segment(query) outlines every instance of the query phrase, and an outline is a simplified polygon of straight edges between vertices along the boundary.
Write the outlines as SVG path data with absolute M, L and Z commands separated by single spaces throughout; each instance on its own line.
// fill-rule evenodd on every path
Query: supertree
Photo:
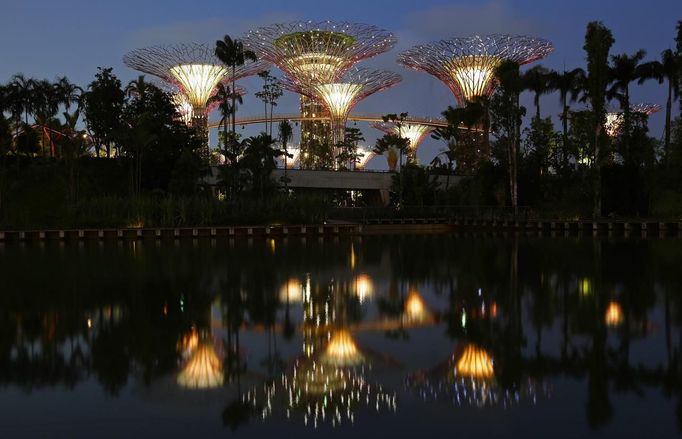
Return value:
M 259 57 L 274 64 L 282 70 L 290 81 L 297 83 L 304 87 L 308 87 L 315 83 L 333 83 L 352 67 L 359 62 L 390 50 L 397 42 L 392 33 L 374 26 L 354 23 L 325 21 L 320 22 L 306 21 L 276 24 L 249 31 L 243 40 L 246 46 L 257 53 Z M 329 123 L 318 119 L 327 117 L 324 105 L 318 101 L 302 93 L 301 98 L 301 113 L 303 117 L 314 119 L 301 122 L 301 145 L 304 158 L 314 143 L 322 144 L 329 141 Z
M 410 148 L 409 155 L 414 158 L 416 154 L 417 149 L 426 136 L 435 129 L 435 126 L 427 124 L 415 123 L 404 123 L 400 125 L 393 122 L 378 122 L 370 124 L 370 126 L 385 133 L 398 135 L 409 140 Z
M 504 60 L 510 60 L 522 65 L 541 59 L 553 51 L 553 45 L 548 41 L 532 37 L 494 34 L 485 36 L 460 37 L 419 45 L 401 53 L 398 58 L 399 63 L 411 69 L 426 72 L 438 78 L 450 88 L 460 105 L 463 106 L 477 96 L 489 96 L 495 89 L 494 71 Z
M 193 107 L 188 96 L 184 92 L 183 88 L 173 84 L 168 83 L 164 83 L 159 86 L 161 88 L 171 95 L 171 100 L 175 107 L 181 121 L 188 126 L 192 126 L 193 113 Z M 206 114 L 209 114 L 220 105 L 219 101 L 213 99 L 218 89 L 215 87 L 206 105 Z M 245 88 L 237 85 L 235 90 L 238 95 L 243 97 L 248 93 Z
M 618 111 L 609 111 L 606 115 L 605 129 L 607 134 L 611 137 L 617 137 L 621 132 L 624 121 L 624 116 L 622 112 Z M 631 104 L 630 109 L 631 113 L 636 113 L 641 114 L 647 117 L 659 111 L 663 108 L 659 104 L 647 103 Z
M 213 45 L 192 43 L 142 48 L 133 50 L 123 57 L 123 61 L 128 67 L 157 77 L 179 88 L 187 99 L 192 108 L 192 126 L 197 127 L 207 140 L 207 104 L 216 87 L 221 81 L 232 80 L 232 71 L 220 62 L 215 55 Z M 235 72 L 235 79 L 255 74 L 263 70 L 266 64 L 260 61 L 248 62 L 242 66 L 238 66 Z
M 401 76 L 393 72 L 381 70 L 355 69 L 348 72 L 334 82 L 327 83 L 319 82 L 307 84 L 285 80 L 283 85 L 288 89 L 323 103 L 326 107 L 330 115 L 332 128 L 332 145 L 344 140 L 346 123 L 349 112 L 359 101 L 370 95 L 393 86 L 401 81 Z

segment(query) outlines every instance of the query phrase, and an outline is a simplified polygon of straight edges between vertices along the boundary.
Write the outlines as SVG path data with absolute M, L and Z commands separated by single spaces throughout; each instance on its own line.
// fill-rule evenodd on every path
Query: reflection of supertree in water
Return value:
M 400 54 L 398 62 L 412 69 L 429 73 L 444 82 L 451 90 L 461 106 L 478 96 L 489 96 L 495 88 L 494 71 L 503 61 L 510 60 L 522 65 L 541 59 L 553 51 L 553 45 L 545 40 L 525 36 L 495 35 L 462 37 L 449 39 L 416 46 Z
M 248 32 L 244 40 L 245 45 L 258 54 L 258 56 L 278 66 L 292 82 L 308 87 L 315 83 L 333 83 L 355 64 L 389 50 L 396 44 L 396 38 L 389 32 L 371 25 L 326 21 L 318 22 L 300 21 L 262 27 Z M 303 167 L 309 167 L 313 158 L 310 153 L 314 144 L 326 144 L 329 140 L 329 122 L 317 120 L 301 121 L 301 148 L 304 154 Z M 302 94 L 301 99 L 301 116 L 315 118 L 329 116 L 323 103 Z
M 243 403 L 257 411 L 262 419 L 278 416 L 288 418 L 301 418 L 306 425 L 318 426 L 323 423 L 329 423 L 335 427 L 347 422 L 354 422 L 359 410 L 372 409 L 378 411 L 396 411 L 396 394 L 386 392 L 382 387 L 368 383 L 364 377 L 367 358 L 358 347 L 351 333 L 344 327 L 335 327 L 342 313 L 335 309 L 339 304 L 333 296 L 334 287 L 312 289 L 309 275 L 302 287 L 302 303 L 304 316 L 303 329 L 303 355 L 295 361 L 292 369 L 274 380 L 255 387 L 243 395 Z M 285 284 L 287 292 L 296 287 L 296 283 L 289 281 Z M 369 288 L 362 279 L 356 279 L 363 289 Z
M 535 404 L 539 396 L 549 395 L 547 389 L 532 379 L 528 378 L 522 383 L 512 388 L 503 388 L 497 383 L 494 373 L 494 362 L 487 350 L 475 344 L 467 343 L 459 348 L 450 358 L 446 364 L 428 372 L 419 372 L 408 375 L 406 382 L 407 387 L 415 390 L 424 400 L 434 400 L 447 399 L 458 405 L 481 407 L 500 405 L 507 407 L 519 404 L 523 399 Z
M 232 69 L 222 64 L 215 55 L 213 47 L 199 43 L 164 46 L 155 46 L 133 50 L 124 56 L 123 61 L 129 67 L 139 71 L 153 75 L 180 88 L 192 107 L 192 124 L 207 135 L 207 104 L 219 83 L 226 80 L 232 81 Z M 264 69 L 264 63 L 256 60 L 237 67 L 234 74 L 234 80 L 255 74 Z

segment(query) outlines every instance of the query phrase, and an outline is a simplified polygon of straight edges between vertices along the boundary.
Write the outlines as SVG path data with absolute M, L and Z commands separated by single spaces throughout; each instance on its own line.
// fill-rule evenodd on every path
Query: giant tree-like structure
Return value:
M 495 88 L 494 74 L 496 67 L 506 60 L 510 60 L 522 65 L 541 59 L 553 51 L 553 45 L 548 41 L 534 37 L 492 34 L 494 35 L 461 37 L 438 41 L 416 46 L 399 54 L 398 63 L 412 69 L 426 72 L 438 78 L 448 86 L 461 106 L 478 96 L 489 96 Z
M 346 123 L 350 110 L 361 100 L 370 95 L 390 87 L 400 82 L 402 78 L 397 74 L 389 71 L 379 70 L 355 69 L 348 72 L 340 78 L 333 82 L 319 82 L 305 83 L 289 81 L 284 82 L 285 87 L 292 91 L 296 92 L 323 103 L 329 112 L 332 124 L 332 143 L 336 144 L 344 140 Z
M 216 58 L 213 46 L 202 44 L 192 43 L 142 48 L 133 50 L 124 56 L 123 61 L 130 68 L 155 76 L 180 89 L 192 108 L 191 123 L 207 138 L 207 103 L 220 82 L 232 79 L 232 71 Z M 234 79 L 256 74 L 265 68 L 265 63 L 260 61 L 246 63 L 235 70 Z
M 622 112 L 616 111 L 611 111 L 606 113 L 606 121 L 604 126 L 607 134 L 611 137 L 616 137 L 621 134 L 624 121 L 624 116 Z M 639 103 L 637 104 L 630 105 L 630 112 L 634 114 L 636 113 L 641 114 L 647 117 L 659 111 L 663 108 L 659 104 L 647 103 Z
M 243 39 L 245 46 L 254 51 L 260 58 L 272 63 L 282 70 L 290 81 L 308 89 L 314 84 L 333 84 L 352 67 L 359 62 L 390 50 L 397 42 L 392 33 L 374 26 L 354 23 L 325 21 L 318 22 L 308 21 L 298 21 L 289 23 L 275 24 L 250 31 Z M 304 159 L 313 143 L 323 144 L 329 141 L 329 124 L 320 118 L 329 117 L 322 102 L 310 98 L 308 94 L 301 94 L 301 114 L 307 119 L 301 123 L 301 146 Z
M 400 135 L 400 136 L 409 140 L 410 149 L 409 154 L 411 157 L 415 157 L 417 149 L 426 136 L 434 130 L 435 126 L 426 124 L 416 123 L 404 123 L 400 125 L 393 122 L 378 122 L 370 124 L 370 126 L 383 132 L 389 134 Z

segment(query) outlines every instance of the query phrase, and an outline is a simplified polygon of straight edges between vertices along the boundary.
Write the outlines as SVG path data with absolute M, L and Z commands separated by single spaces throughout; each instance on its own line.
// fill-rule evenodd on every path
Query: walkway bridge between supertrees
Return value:
M 299 113 L 283 114 L 273 115 L 272 122 L 278 122 L 286 120 L 294 122 L 309 121 L 326 121 L 331 120 L 327 117 L 304 117 Z M 447 121 L 437 118 L 430 118 L 408 117 L 402 122 L 405 124 L 421 124 L 438 128 L 442 128 L 447 127 Z M 376 114 L 354 113 L 348 116 L 348 121 L 361 122 L 383 122 L 383 115 Z M 260 116 L 250 116 L 235 120 L 235 124 L 243 126 L 254 124 L 261 124 L 271 121 L 270 117 Z M 209 129 L 219 128 L 219 122 L 210 122 Z

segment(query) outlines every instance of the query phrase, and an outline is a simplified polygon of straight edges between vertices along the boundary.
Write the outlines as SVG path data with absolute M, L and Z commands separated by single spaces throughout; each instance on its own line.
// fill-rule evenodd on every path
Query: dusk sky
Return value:
M 36 78 L 54 78 L 65 74 L 72 81 L 84 87 L 92 80 L 98 66 L 111 66 L 124 83 L 136 77 L 138 73 L 123 66 L 121 59 L 126 52 L 138 47 L 179 42 L 213 42 L 226 34 L 237 38 L 250 28 L 282 21 L 327 19 L 373 24 L 394 32 L 399 40 L 395 49 L 362 65 L 392 69 L 403 76 L 403 82 L 396 87 L 368 98 L 355 108 L 360 112 L 384 113 L 406 111 L 415 116 L 437 116 L 449 105 L 454 105 L 454 98 L 447 88 L 430 75 L 407 70 L 394 62 L 399 52 L 415 44 L 451 37 L 491 33 L 525 34 L 550 39 L 557 49 L 541 64 L 554 69 L 585 67 L 583 44 L 586 23 L 592 20 L 602 20 L 612 31 L 616 41 L 611 53 L 632 53 L 640 48 L 647 50 L 647 59 L 658 58 L 661 51 L 674 45 L 675 22 L 682 18 L 681 0 L 654 0 L 647 3 L 629 0 L 577 0 L 566 2 L 529 0 L 453 1 L 434 0 L 348 1 L 292 0 L 256 1 L 202 0 L 188 1 L 167 0 L 162 2 L 120 0 L 114 1 L 80 0 L 47 1 L 29 0 L 16 1 L 4 0 L 0 20 L 0 81 L 8 81 L 17 71 Z M 665 104 L 665 88 L 652 82 L 643 86 L 633 86 L 632 101 Z M 250 92 L 240 110 L 240 116 L 261 114 L 263 104 L 252 94 L 261 88 L 258 78 L 241 81 Z M 430 138 L 419 151 L 419 158 L 427 164 L 442 146 Z M 287 93 L 276 110 L 288 113 L 297 111 L 297 96 Z M 544 114 L 558 113 L 557 95 L 548 95 L 542 101 Z M 662 112 L 651 117 L 651 134 L 660 139 L 664 117 Z M 379 133 L 365 125 L 361 125 L 367 141 L 372 143 Z M 527 93 L 523 99 L 529 110 L 533 103 Z M 247 134 L 256 133 L 260 127 L 246 129 Z

